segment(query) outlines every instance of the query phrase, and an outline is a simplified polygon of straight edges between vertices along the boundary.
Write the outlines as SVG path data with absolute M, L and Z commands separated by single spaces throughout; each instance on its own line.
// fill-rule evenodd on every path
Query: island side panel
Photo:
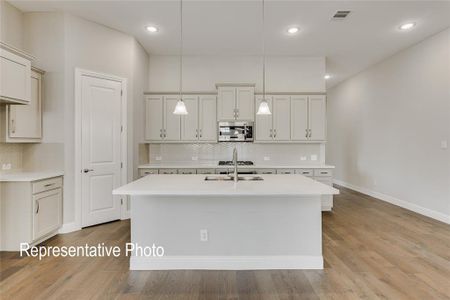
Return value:
M 177 269 L 317 269 L 323 268 L 322 247 L 321 196 L 292 196 L 286 197 L 248 196 L 133 196 L 131 204 L 131 241 L 141 246 L 164 246 L 165 254 L 164 258 L 140 257 L 131 257 L 130 268 L 138 270 Z M 208 231 L 208 242 L 200 241 L 200 232 L 203 228 Z

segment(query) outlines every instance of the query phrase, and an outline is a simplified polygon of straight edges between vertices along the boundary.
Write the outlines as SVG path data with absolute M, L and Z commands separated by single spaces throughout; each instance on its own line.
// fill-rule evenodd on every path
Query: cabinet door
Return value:
M 291 140 L 301 141 L 308 140 L 308 100 L 307 96 L 291 96 Z
M 9 113 L 9 133 L 8 131 L 9 138 L 24 142 L 35 142 L 40 140 L 42 136 L 42 132 L 41 125 L 42 121 L 41 102 L 41 74 L 33 71 L 31 77 L 31 102 L 27 105 L 8 105 Z
M 164 141 L 179 141 L 181 137 L 181 120 L 180 115 L 172 114 L 179 99 L 179 96 L 165 96 L 164 99 Z
M 273 96 L 273 132 L 274 140 L 281 141 L 290 141 L 290 125 L 291 127 L 290 118 L 290 96 Z
M 217 116 L 218 120 L 235 120 L 236 96 L 236 88 L 232 87 L 219 87 L 218 90 Z
M 53 190 L 33 195 L 33 207 L 34 211 L 33 216 L 33 240 L 36 240 L 58 229 L 61 225 L 61 216 L 62 190 L 59 188 Z
M 238 87 L 236 90 L 236 110 L 237 108 L 236 115 L 236 119 L 241 120 L 249 120 L 254 121 L 254 87 Z
M 319 95 L 317 96 L 309 96 L 309 122 L 310 136 L 310 140 L 317 141 L 321 141 L 325 140 L 326 122 L 326 99 L 324 95 Z
M 199 140 L 203 141 L 207 141 L 216 142 L 217 140 L 217 121 L 216 116 L 217 104 L 216 95 L 210 95 L 212 96 L 206 95 L 208 96 L 200 96 L 199 101 L 200 108 L 199 111 Z
M 145 107 L 146 111 L 145 122 L 145 139 L 152 141 L 161 141 L 163 138 L 162 132 L 163 128 L 163 96 L 147 96 L 145 99 Z
M 272 97 L 266 96 L 266 99 L 269 105 L 269 107 L 272 113 L 272 115 L 256 115 L 256 123 L 255 125 L 256 129 L 256 133 L 255 137 L 256 141 L 271 141 L 273 140 L 272 136 L 273 124 L 272 126 L 273 120 L 273 116 L 274 112 L 272 102 Z M 258 108 L 263 99 L 263 97 L 259 96 L 255 98 L 255 107 Z
M 28 60 L 22 57 L 12 53 L 4 49 L 0 49 L 0 98 L 10 103 L 14 103 L 14 102 L 27 104 L 30 100 L 31 82 L 30 80 L 31 76 L 31 62 Z
M 194 141 L 198 140 L 199 132 L 198 134 L 199 126 L 198 101 L 198 96 L 186 96 L 182 98 L 185 103 L 188 113 L 187 115 L 181 115 L 181 140 L 188 141 Z

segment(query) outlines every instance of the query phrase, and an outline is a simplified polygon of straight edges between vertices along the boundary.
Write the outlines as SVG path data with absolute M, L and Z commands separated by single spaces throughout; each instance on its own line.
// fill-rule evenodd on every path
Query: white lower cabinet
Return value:
M 42 180 L 29 182 L 1 182 L 1 204 L 0 251 L 18 251 L 21 243 L 37 244 L 47 239 L 56 234 L 62 223 L 62 189 L 63 179 L 61 176 Z

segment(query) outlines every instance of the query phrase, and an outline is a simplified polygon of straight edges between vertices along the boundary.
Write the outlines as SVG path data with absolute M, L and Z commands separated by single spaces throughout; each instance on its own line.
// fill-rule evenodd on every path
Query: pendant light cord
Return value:
M 263 53 L 263 86 L 262 84 L 263 92 L 263 101 L 266 101 L 265 96 L 265 55 L 265 0 L 262 0 L 262 35 Z
M 183 101 L 182 96 L 182 73 L 183 55 L 183 5 L 182 0 L 180 0 L 180 79 L 179 84 L 180 84 L 179 88 L 180 100 Z

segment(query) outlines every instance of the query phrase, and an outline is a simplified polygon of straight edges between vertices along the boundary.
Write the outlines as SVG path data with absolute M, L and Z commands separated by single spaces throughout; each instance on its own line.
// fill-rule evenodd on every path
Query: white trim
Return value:
M 75 165 L 74 172 L 75 184 L 74 188 L 75 210 L 75 226 L 72 227 L 82 229 L 82 210 L 81 187 L 81 177 L 82 175 L 80 171 L 82 169 L 81 150 L 81 126 L 82 122 L 81 117 L 81 102 L 82 76 L 86 76 L 116 81 L 120 82 L 122 87 L 121 104 L 121 114 L 123 130 L 122 132 L 121 155 L 123 165 L 121 175 L 121 183 L 123 184 L 127 183 L 127 167 L 128 163 L 127 154 L 127 80 L 128 79 L 112 75 L 92 71 L 79 68 L 75 68 L 75 88 L 74 92 L 75 104 L 75 132 L 74 145 Z M 124 205 L 121 206 L 121 220 L 124 216 Z
M 76 231 L 81 230 L 81 227 L 75 222 L 70 222 L 72 223 L 67 223 L 63 224 L 61 228 L 58 230 L 58 234 L 64 234 Z
M 175 256 L 153 257 L 132 256 L 130 259 L 130 270 L 220 270 L 257 270 L 280 269 L 323 269 L 323 256 Z
M 366 188 L 357 186 L 340 180 L 334 179 L 333 183 L 356 191 L 370 196 L 389 203 L 403 208 L 431 218 L 445 223 L 450 224 L 450 215 L 446 215 L 442 213 L 414 204 L 394 197 L 389 195 L 374 191 L 372 191 Z

